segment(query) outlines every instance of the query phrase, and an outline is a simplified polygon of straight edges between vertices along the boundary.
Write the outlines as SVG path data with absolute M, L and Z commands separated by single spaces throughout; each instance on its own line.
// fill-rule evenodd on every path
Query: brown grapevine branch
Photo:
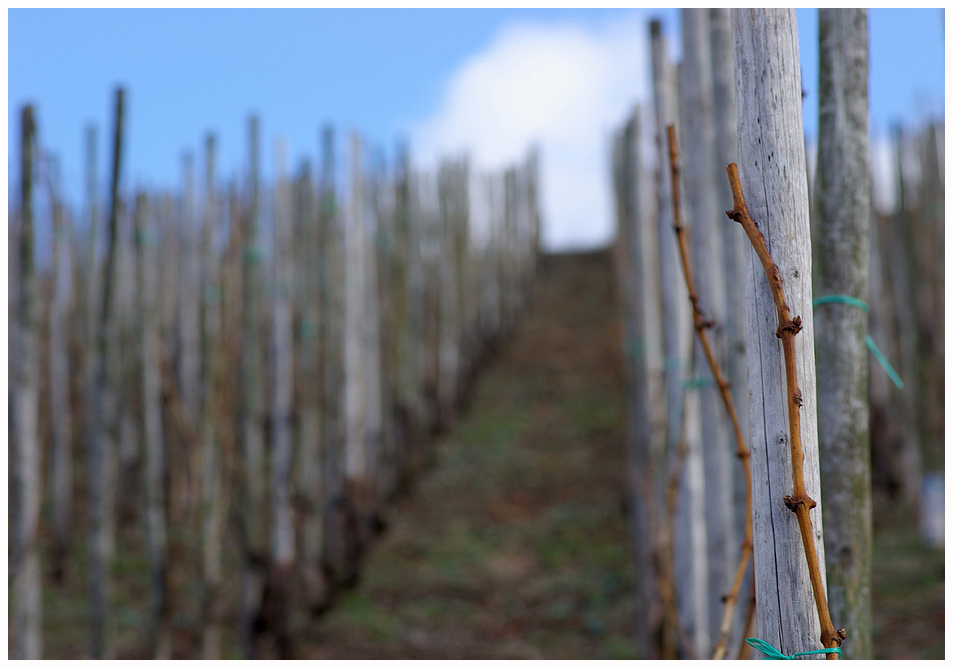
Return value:
M 727 652 L 727 640 L 740 589 L 753 549 L 752 526 L 752 489 L 750 465 L 750 452 L 745 442 L 736 409 L 729 389 L 731 384 L 725 380 L 711 347 L 706 330 L 714 324 L 704 318 L 700 308 L 688 252 L 685 226 L 681 217 L 679 177 L 680 173 L 679 156 L 674 125 L 668 125 L 668 134 L 674 215 L 674 227 L 678 242 L 679 252 L 693 310 L 694 326 L 721 395 L 733 427 L 737 448 L 737 456 L 741 461 L 745 475 L 746 497 L 744 534 L 739 561 L 731 590 L 724 598 L 725 608 L 720 627 L 719 638 L 713 650 L 713 659 L 723 659 Z
M 731 163 L 726 167 L 733 199 L 733 211 L 725 211 L 728 217 L 740 223 L 760 260 L 768 281 L 776 308 L 779 322 L 776 334 L 782 341 L 786 378 L 793 484 L 793 495 L 784 497 L 784 504 L 796 514 L 807 561 L 813 592 L 821 626 L 821 642 L 825 648 L 839 647 L 846 636 L 845 629 L 835 630 L 832 624 L 824 590 L 809 511 L 816 506 L 816 502 L 807 495 L 804 481 L 803 466 L 804 455 L 801 443 L 799 409 L 802 403 L 802 396 L 797 384 L 794 339 L 801 327 L 801 320 L 799 316 L 792 319 L 785 298 L 779 269 L 771 257 L 764 237 L 748 211 L 739 178 L 737 164 Z M 837 660 L 838 654 L 828 654 L 826 658 Z

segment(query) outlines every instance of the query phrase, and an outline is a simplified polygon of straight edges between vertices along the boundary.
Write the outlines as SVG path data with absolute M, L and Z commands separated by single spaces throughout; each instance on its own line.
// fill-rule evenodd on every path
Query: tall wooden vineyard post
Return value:
M 395 433 L 398 456 L 396 479 L 398 484 L 408 476 L 409 453 L 416 431 L 414 422 L 413 399 L 415 387 L 413 334 L 410 255 L 411 232 L 410 227 L 410 169 L 408 148 L 404 145 L 399 148 L 395 174 L 393 222 L 392 312 L 395 335 L 394 347 L 396 370 L 394 399 Z
M 796 22 L 794 10 L 732 9 L 732 29 L 735 42 L 739 172 L 748 207 L 778 268 L 791 315 L 800 317 L 801 330 L 794 339 L 797 378 L 801 394 L 800 435 L 806 492 L 818 505 L 812 510 L 813 540 L 823 576 L 824 556 L 817 437 L 810 234 L 800 94 L 801 88 Z M 759 637 L 785 654 L 819 649 L 820 624 L 796 515 L 785 506 L 784 495 L 792 490 L 792 458 L 784 362 L 774 299 L 758 257 L 749 245 L 745 250 L 746 350 L 749 386 L 748 410 L 752 457 L 754 551 Z
M 177 279 L 178 297 L 177 337 L 178 349 L 176 376 L 181 401 L 186 413 L 197 427 L 199 423 L 201 391 L 201 290 L 195 288 L 201 284 L 199 257 L 200 243 L 196 229 L 195 160 L 192 151 L 187 151 L 182 158 L 184 189 L 178 226 L 178 242 L 180 265 Z M 197 475 L 186 475 L 174 469 L 173 480 L 179 481 L 178 486 L 173 486 L 172 508 L 179 510 L 174 515 L 183 517 L 191 514 L 188 508 L 190 499 L 195 498 Z M 200 454 L 187 440 L 181 461 L 187 471 L 199 470 Z
M 144 454 L 141 483 L 145 491 L 143 512 L 148 556 L 150 588 L 149 641 L 151 655 L 157 659 L 171 659 L 171 613 L 168 588 L 169 569 L 165 495 L 166 454 L 161 411 L 161 386 L 157 357 L 159 350 L 156 295 L 154 234 L 149 225 L 149 211 L 145 193 L 137 194 L 134 216 L 135 231 L 137 297 L 136 313 L 139 359 L 139 438 Z
M 362 545 L 370 539 L 381 499 L 382 491 L 379 483 L 382 462 L 383 426 L 383 384 L 380 286 L 378 282 L 379 267 L 377 250 L 379 225 L 378 211 L 375 204 L 377 173 L 360 186 L 360 210 L 364 249 L 363 307 L 365 312 L 363 325 L 364 389 L 365 410 L 364 414 L 365 428 L 364 432 L 366 465 L 366 477 L 357 496 L 361 530 L 358 535 L 358 544 Z
M 658 20 L 650 24 L 652 59 L 654 135 L 657 170 L 654 178 L 658 196 L 657 219 L 657 236 L 660 285 L 662 350 L 666 416 L 665 429 L 669 476 L 678 473 L 684 484 L 687 478 L 683 459 L 679 454 L 680 444 L 687 445 L 683 431 L 684 382 L 689 354 L 686 346 L 692 343 L 688 317 L 688 293 L 680 272 L 676 238 L 673 232 L 673 209 L 670 159 L 665 129 L 675 122 L 677 115 L 673 85 L 673 69 L 668 57 L 668 46 Z M 677 612 L 674 620 L 672 608 L 678 606 L 674 596 L 682 589 L 683 600 L 690 600 L 686 593 L 695 592 L 696 604 L 682 610 L 681 617 L 686 620 L 686 627 L 696 625 L 690 621 L 698 615 L 689 614 L 692 608 L 704 610 L 703 589 L 689 586 L 692 570 L 689 565 L 691 559 L 705 559 L 705 550 L 697 549 L 674 549 L 676 533 L 680 523 L 671 515 L 667 499 L 660 514 L 659 537 L 660 560 L 671 560 L 672 583 L 662 580 L 663 613 L 666 617 L 663 640 L 663 658 L 672 658 L 670 647 L 677 622 Z M 676 506 L 684 509 L 690 501 L 686 494 L 675 496 Z M 681 513 L 686 520 L 704 521 L 698 513 Z M 685 587 L 677 587 L 676 582 L 685 583 Z M 668 565 L 660 563 L 660 570 Z
M 324 584 L 321 560 L 323 545 L 323 507 L 322 496 L 324 492 L 322 461 L 323 456 L 322 375 L 320 352 L 323 342 L 320 310 L 326 286 L 321 284 L 322 261 L 319 245 L 319 222 L 310 162 L 306 161 L 301 166 L 296 186 L 295 233 L 298 242 L 293 245 L 295 282 L 294 293 L 297 318 L 294 375 L 299 408 L 295 439 L 297 456 L 296 475 L 297 495 L 300 499 L 301 515 L 301 552 L 298 563 L 305 589 L 305 599 L 309 607 L 317 607 L 323 596 Z
M 205 156 L 205 200 L 203 216 L 200 254 L 201 306 L 202 383 L 204 390 L 199 427 L 202 455 L 202 537 L 201 541 L 203 592 L 202 655 L 205 659 L 219 659 L 221 644 L 221 621 L 222 543 L 225 531 L 226 503 L 222 422 L 225 390 L 220 379 L 227 351 L 222 339 L 222 320 L 226 305 L 224 285 L 227 257 L 219 270 L 213 245 L 219 218 L 219 202 L 215 180 L 215 136 L 210 134 L 206 137 Z
M 245 220 L 242 283 L 243 296 L 241 385 L 242 389 L 241 414 L 241 447 L 243 478 L 241 507 L 243 546 L 241 615 L 240 626 L 242 647 L 246 658 L 255 658 L 257 654 L 257 633 L 255 627 L 261 611 L 265 575 L 264 566 L 267 561 L 267 535 L 265 529 L 265 469 L 263 423 L 263 365 L 261 357 L 260 327 L 263 304 L 262 285 L 262 251 L 258 237 L 260 209 L 259 192 L 259 118 L 253 114 L 249 120 L 250 202 L 248 214 Z
M 623 242 L 618 256 L 622 267 L 623 337 L 627 382 L 627 466 L 628 502 L 632 515 L 630 533 L 639 581 L 637 608 L 643 616 L 652 608 L 658 571 L 651 556 L 654 542 L 652 529 L 658 520 L 656 470 L 664 436 L 664 412 L 657 409 L 664 406 L 661 383 L 660 347 L 660 308 L 658 288 L 657 227 L 649 221 L 645 179 L 642 164 L 641 137 L 641 108 L 637 106 L 619 139 L 617 170 L 617 196 L 620 201 L 620 238 Z M 642 618 L 637 622 L 636 649 L 643 657 L 651 656 L 650 638 L 655 620 Z
M 713 168 L 715 162 L 713 92 L 710 59 L 709 25 L 707 9 L 682 9 L 683 58 L 680 77 L 685 193 L 692 264 L 698 277 L 699 297 L 706 316 L 713 324 L 710 334 L 717 359 L 724 360 L 724 342 L 726 299 L 719 214 Z M 732 459 L 724 408 L 700 344 L 696 338 L 694 357 L 694 375 L 689 391 L 699 395 L 703 433 L 702 448 L 705 472 L 705 517 L 709 558 L 708 579 L 708 626 L 713 636 L 720 623 L 723 610 L 722 598 L 731 587 L 734 566 L 737 562 L 738 544 L 733 505 Z M 711 648 L 701 647 L 697 649 L 705 656 Z
M 119 359 L 118 354 L 117 291 L 119 243 L 118 228 L 119 186 L 121 165 L 125 89 L 117 88 L 115 95 L 115 118 L 112 160 L 111 191 L 108 225 L 108 241 L 102 286 L 93 389 L 91 424 L 88 447 L 90 538 L 89 572 L 90 590 L 91 651 L 93 658 L 112 658 L 112 563 L 115 527 L 114 492 L 117 483 L 116 456 L 119 431 L 118 418 Z
M 275 211 L 273 228 L 274 246 L 273 280 L 274 292 L 271 317 L 272 327 L 271 355 L 273 367 L 271 377 L 272 385 L 270 469 L 271 507 L 271 553 L 268 589 L 272 598 L 269 623 L 275 634 L 280 658 L 290 658 L 290 609 L 295 548 L 295 539 L 291 500 L 293 456 L 292 429 L 293 350 L 291 293 L 294 274 L 293 250 L 292 199 L 291 185 L 286 172 L 286 149 L 283 142 L 278 142 L 275 153 L 276 179 Z
M 829 552 L 827 568 L 831 614 L 852 632 L 842 650 L 846 658 L 871 658 L 871 586 L 872 528 L 869 411 L 868 401 L 869 355 L 865 342 L 868 330 L 867 309 L 847 300 L 867 303 L 870 212 L 870 186 L 867 85 L 868 74 L 867 17 L 865 9 L 819 9 L 820 56 L 818 162 L 815 196 L 817 215 L 817 286 L 819 298 L 836 300 L 818 306 L 816 313 L 818 419 L 821 477 L 825 500 L 825 542 Z
M 458 380 L 460 365 L 460 343 L 461 337 L 459 312 L 461 307 L 458 289 L 461 268 L 457 265 L 458 231 L 461 222 L 459 212 L 459 193 L 456 176 L 457 166 L 453 160 L 441 164 L 439 172 L 439 199 L 441 215 L 441 224 L 439 264 L 440 308 L 440 337 L 438 391 L 438 424 L 443 428 L 453 420 L 458 397 Z
M 71 373 L 68 343 L 68 334 L 71 293 L 68 284 L 71 272 L 70 247 L 71 231 L 62 201 L 58 159 L 50 156 L 48 183 L 53 221 L 52 284 L 53 293 L 50 316 L 49 335 L 51 411 L 52 431 L 52 448 L 50 458 L 50 475 L 53 503 L 53 521 L 54 543 L 51 556 L 53 574 L 62 581 L 65 562 L 70 551 L 73 495 L 73 462 L 72 441 L 73 419 L 69 395 Z
M 726 292 L 724 333 L 725 359 L 724 370 L 727 376 L 734 405 L 740 409 L 747 405 L 747 378 L 745 358 L 745 303 L 743 290 L 732 287 L 742 285 L 744 280 L 743 253 L 746 241 L 743 229 L 733 221 L 720 216 L 720 210 L 731 208 L 732 196 L 725 176 L 725 166 L 737 160 L 737 120 L 734 84 L 735 75 L 734 58 L 734 46 L 731 31 L 730 9 L 724 8 L 712 8 L 709 15 L 715 135 L 713 173 L 715 177 L 719 231 L 722 243 L 722 256 Z M 744 535 L 747 498 L 746 478 L 739 460 L 731 458 L 736 535 Z M 748 569 L 738 594 L 738 601 L 743 607 L 751 601 L 752 570 Z M 746 651 L 742 636 L 745 632 L 743 620 L 739 620 L 730 636 L 729 647 L 741 646 Z M 742 433 L 747 443 L 748 423 L 743 414 L 739 418 Z
M 369 474 L 367 426 L 367 391 L 366 322 L 368 309 L 366 299 L 368 293 L 366 268 L 368 251 L 364 215 L 363 175 L 361 165 L 362 141 L 356 133 L 351 136 L 350 159 L 350 179 L 351 199 L 346 214 L 344 248 L 345 257 L 344 310 L 344 397 L 345 434 L 344 455 L 345 488 L 344 492 L 345 512 L 353 516 L 359 526 L 363 524 L 361 516 L 365 507 Z M 360 543 L 360 531 L 345 529 L 346 533 L 344 537 L 348 562 L 344 566 L 349 574 L 353 574 L 356 545 Z
M 42 659 L 42 622 L 39 535 L 40 493 L 40 444 L 38 435 L 39 367 L 39 291 L 35 268 L 33 199 L 34 163 L 36 152 L 36 128 L 33 105 L 25 105 L 21 111 L 21 142 L 19 262 L 16 300 L 12 386 L 17 390 L 11 393 L 11 504 L 13 511 L 12 521 L 11 600 L 11 659 Z

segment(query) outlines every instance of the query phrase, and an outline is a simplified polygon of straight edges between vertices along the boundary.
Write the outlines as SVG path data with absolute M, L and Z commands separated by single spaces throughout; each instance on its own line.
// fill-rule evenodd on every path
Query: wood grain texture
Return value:
M 800 316 L 802 329 L 794 340 L 797 376 L 802 398 L 800 425 L 805 491 L 819 505 L 811 513 L 818 556 L 822 565 L 824 558 L 817 440 L 810 238 L 796 21 L 793 10 L 732 10 L 732 27 L 735 42 L 739 169 L 748 207 L 780 272 L 791 315 Z M 790 439 L 785 388 L 785 362 L 777 334 L 778 318 L 773 295 L 758 257 L 750 247 L 745 249 L 746 351 L 749 388 L 749 428 L 752 458 L 756 587 L 759 637 L 786 654 L 820 648 L 818 615 L 814 605 L 808 568 L 795 515 L 785 506 L 784 497 L 792 493 Z
M 827 567 L 831 616 L 850 631 L 842 650 L 845 658 L 871 658 L 871 575 L 872 541 L 869 392 L 869 352 L 864 342 L 869 329 L 867 311 L 849 304 L 831 303 L 818 306 L 815 313 L 818 409 L 821 478 L 825 501 L 824 536 L 828 554 Z M 815 201 L 817 213 L 816 283 L 819 296 L 846 295 L 868 302 L 868 265 L 870 232 L 870 179 L 868 137 L 868 58 L 867 15 L 865 9 L 819 9 L 820 56 L 818 161 Z

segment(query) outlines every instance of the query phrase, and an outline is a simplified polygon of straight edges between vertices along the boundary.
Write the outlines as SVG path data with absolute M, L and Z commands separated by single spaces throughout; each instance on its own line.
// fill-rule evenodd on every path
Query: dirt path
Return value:
M 480 377 L 464 416 L 437 445 L 437 464 L 420 482 L 414 492 L 388 514 L 389 529 L 369 554 L 358 588 L 342 597 L 333 610 L 306 631 L 300 654 L 313 658 L 628 658 L 634 617 L 621 500 L 623 465 L 623 406 L 610 288 L 612 277 L 607 253 L 547 257 L 532 309 L 514 337 Z

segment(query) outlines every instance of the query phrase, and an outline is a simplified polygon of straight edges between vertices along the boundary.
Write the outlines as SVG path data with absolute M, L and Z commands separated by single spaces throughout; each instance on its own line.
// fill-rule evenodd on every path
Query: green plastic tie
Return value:
M 835 648 L 825 648 L 816 650 L 797 652 L 789 656 L 782 653 L 766 642 L 757 638 L 746 638 L 746 642 L 751 646 L 760 651 L 769 659 L 776 660 L 793 660 L 800 656 L 820 654 L 834 654 L 841 655 L 841 650 L 839 647 Z
M 687 364 L 686 358 L 682 357 L 666 357 L 664 360 L 664 370 L 680 370 L 686 368 Z
M 245 261 L 250 264 L 259 262 L 262 260 L 263 254 L 261 248 L 256 245 L 249 245 L 244 248 L 244 253 L 243 253 Z
M 902 390 L 904 385 L 898 374 L 877 346 L 870 335 L 868 333 L 865 338 L 865 344 L 888 375 L 897 388 Z M 846 295 L 833 294 L 813 299 L 814 307 L 821 305 L 831 303 L 842 303 L 861 308 L 865 313 L 869 313 L 869 308 L 867 304 L 860 299 Z
M 299 334 L 302 340 L 308 340 L 315 336 L 317 332 L 317 322 L 313 319 L 307 318 L 300 321 Z
M 683 382 L 683 389 L 696 390 L 706 387 L 716 386 L 715 378 L 709 376 L 701 376 L 688 379 Z
M 639 338 L 634 338 L 629 340 L 628 344 L 626 347 L 626 351 L 634 361 L 639 359 L 645 354 L 645 345 L 643 340 Z
M 203 296 L 205 301 L 209 303 L 220 303 L 223 299 L 223 294 L 220 288 L 210 285 L 206 285 L 204 291 Z
M 140 246 L 151 246 L 156 244 L 156 237 L 154 233 L 149 230 L 137 230 L 134 235 L 136 244 Z

